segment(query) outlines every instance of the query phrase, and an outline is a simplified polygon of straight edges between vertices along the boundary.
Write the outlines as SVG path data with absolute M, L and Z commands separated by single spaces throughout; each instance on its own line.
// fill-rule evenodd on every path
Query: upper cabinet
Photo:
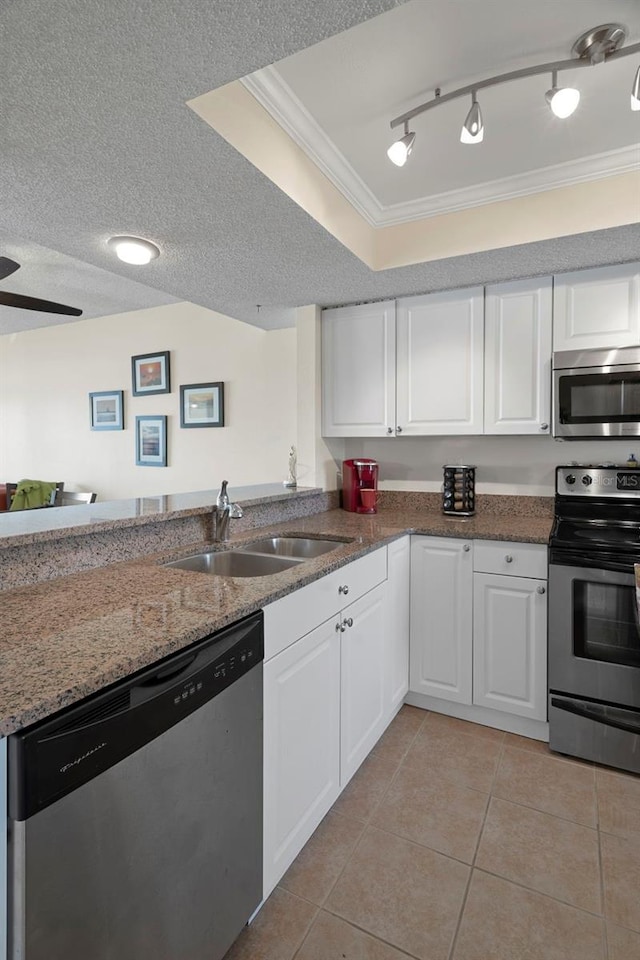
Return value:
M 483 432 L 483 355 L 484 299 L 482 286 L 469 289 L 400 299 L 397 303 L 397 412 L 396 433 L 404 435 L 427 435 L 478 434 Z
M 330 437 L 378 437 L 395 433 L 396 374 L 395 321 L 395 300 L 322 311 L 322 349 L 323 435 Z
M 552 319 L 552 278 L 535 279 L 493 285 L 486 287 L 485 316 L 485 389 L 484 434 L 546 435 L 550 430 Z
M 640 345 L 640 263 L 629 264 L 585 270 L 561 275 L 555 278 L 554 295 L 554 326 L 553 351 L 611 348 Z

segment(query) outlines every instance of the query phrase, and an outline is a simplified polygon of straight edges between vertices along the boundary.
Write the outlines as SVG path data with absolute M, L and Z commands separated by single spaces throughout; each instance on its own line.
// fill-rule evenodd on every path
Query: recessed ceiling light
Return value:
M 160 249 L 153 243 L 145 239 L 131 236 L 118 236 L 110 238 L 107 242 L 108 246 L 112 248 L 116 254 L 118 258 L 127 263 L 135 265 L 145 265 L 160 255 Z

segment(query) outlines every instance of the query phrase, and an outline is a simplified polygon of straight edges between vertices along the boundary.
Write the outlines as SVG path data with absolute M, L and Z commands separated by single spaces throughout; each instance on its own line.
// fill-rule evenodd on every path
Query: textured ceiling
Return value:
M 398 5 L 394 0 L 241 0 L 186 0 L 181 4 L 144 0 L 30 0 L 0 1 L 0 236 L 37 244 L 162 291 L 264 327 L 287 324 L 294 306 L 358 301 L 640 257 L 640 231 L 625 228 L 374 274 L 187 108 L 186 101 Z M 114 262 L 104 245 L 108 236 L 125 233 L 144 235 L 161 245 L 162 256 L 143 269 Z M 55 296 L 73 304 L 74 294 L 59 290 Z
M 85 263 L 33 243 L 20 243 L 0 235 L 0 252 L 20 264 L 20 269 L 0 283 L 0 290 L 9 290 L 14 293 L 62 302 L 83 310 L 82 317 L 78 318 L 0 306 L 0 335 L 64 323 L 121 313 L 175 302 L 175 298 L 137 282 Z

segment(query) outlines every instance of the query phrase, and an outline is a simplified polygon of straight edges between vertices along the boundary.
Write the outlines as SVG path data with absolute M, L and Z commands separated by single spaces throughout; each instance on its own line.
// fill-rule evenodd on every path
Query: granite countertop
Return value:
M 5 591 L 1 597 L 3 630 L 0 639 L 0 735 L 7 735 L 61 709 L 235 621 L 352 560 L 407 533 L 454 537 L 548 543 L 552 517 L 479 515 L 466 521 L 433 511 L 385 508 L 374 516 L 363 516 L 335 510 L 254 530 L 228 543 L 249 542 L 269 533 L 324 535 L 350 540 L 329 553 L 274 575 L 248 579 L 219 577 L 163 567 L 160 562 L 202 550 L 204 545 L 112 565 L 30 586 Z
M 172 520 L 177 517 L 210 514 L 216 502 L 218 489 L 212 489 L 185 493 L 98 502 L 86 505 L 58 507 L 34 510 L 8 511 L 0 513 L 0 549 L 104 531 Z M 229 493 L 231 499 L 242 502 L 244 508 L 316 495 L 322 492 L 321 488 L 300 488 L 284 489 L 282 484 L 272 483 L 230 488 Z

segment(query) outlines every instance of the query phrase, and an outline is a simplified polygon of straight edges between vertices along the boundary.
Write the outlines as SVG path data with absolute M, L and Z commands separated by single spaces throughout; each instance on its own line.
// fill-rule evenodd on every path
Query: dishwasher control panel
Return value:
M 9 816 L 15 820 L 24 820 L 96 776 L 184 719 L 262 663 L 264 655 L 263 617 L 260 612 L 201 640 L 78 704 L 9 737 Z

